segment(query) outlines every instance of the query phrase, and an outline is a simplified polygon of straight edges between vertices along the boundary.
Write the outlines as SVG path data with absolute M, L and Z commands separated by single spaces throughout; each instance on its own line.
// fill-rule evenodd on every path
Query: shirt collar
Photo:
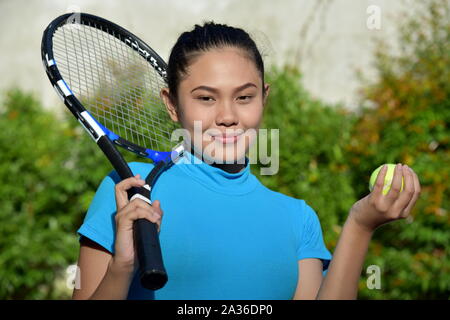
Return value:
M 230 173 L 209 164 L 201 160 L 186 150 L 183 156 L 176 164 L 176 166 L 193 179 L 208 188 L 221 193 L 233 195 L 238 195 L 247 193 L 252 191 L 256 186 L 257 179 L 250 173 L 250 164 L 248 158 L 246 158 L 246 165 L 243 170 L 237 173 Z

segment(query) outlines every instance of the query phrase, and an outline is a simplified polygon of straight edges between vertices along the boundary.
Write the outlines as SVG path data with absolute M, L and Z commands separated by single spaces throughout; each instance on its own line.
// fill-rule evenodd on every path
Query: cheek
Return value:
M 178 116 L 181 124 L 184 128 L 189 130 L 193 130 L 195 122 L 201 122 L 203 127 L 209 126 L 214 120 L 213 113 L 209 112 L 205 112 L 204 108 L 202 109 L 192 101 L 186 100 L 180 103 Z
M 240 112 L 240 116 L 239 114 L 240 121 L 244 127 L 249 128 L 258 128 L 262 120 L 263 110 L 262 104 L 254 104 L 256 105 L 248 106 L 248 108 L 243 108 Z
M 205 110 L 199 110 L 199 108 L 194 105 L 187 103 L 182 106 L 183 110 L 179 118 L 181 126 L 188 132 L 188 136 L 191 144 L 195 145 L 199 148 L 204 147 L 212 141 L 205 139 L 205 131 L 214 126 L 214 114 L 211 112 L 205 112 Z
M 191 131 L 193 130 L 195 126 L 197 127 L 201 126 L 201 131 L 204 131 L 209 128 L 213 126 L 214 126 L 214 117 L 213 113 L 209 112 L 204 112 L 204 110 L 201 112 L 197 112 L 194 110 L 190 110 L 190 112 L 184 114 L 182 122 L 183 127 Z

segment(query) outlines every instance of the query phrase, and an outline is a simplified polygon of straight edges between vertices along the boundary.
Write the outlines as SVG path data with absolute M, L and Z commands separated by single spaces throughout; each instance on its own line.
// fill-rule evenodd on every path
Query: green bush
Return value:
M 61 291 L 57 284 L 60 278 L 65 287 L 66 267 L 76 262 L 78 251 L 78 242 L 75 231 L 80 224 L 97 187 L 101 180 L 109 171 L 110 167 L 84 132 L 75 121 L 60 122 L 53 113 L 44 110 L 34 97 L 13 89 L 6 94 L 0 112 L 0 180 L 2 184 L 0 191 L 0 276 L 0 299 L 37 299 L 52 298 L 67 297 L 67 291 Z
M 378 81 L 365 84 L 362 97 L 364 107 L 355 114 L 348 114 L 343 108 L 327 106 L 311 98 L 300 85 L 301 75 L 294 67 L 271 71 L 267 81 L 273 85 L 266 112 L 264 127 L 280 129 L 280 169 L 277 175 L 259 177 L 267 186 L 289 195 L 304 199 L 318 212 L 327 246 L 333 252 L 344 221 L 352 204 L 358 199 L 368 194 L 368 183 L 371 172 L 383 163 L 405 163 L 411 166 L 420 177 L 422 193 L 410 219 L 389 224 L 377 230 L 371 243 L 360 282 L 360 299 L 448 299 L 450 295 L 450 258 L 448 246 L 450 242 L 449 196 L 450 156 L 449 152 L 450 132 L 448 126 L 450 122 L 450 42 L 449 5 L 438 1 L 428 1 L 416 8 L 417 14 L 410 16 L 400 28 L 401 55 L 394 55 L 382 42 L 378 47 L 375 66 L 379 74 Z M 369 265 L 378 265 L 381 270 L 382 290 L 369 290 L 366 285 L 367 277 L 365 270 Z
M 346 152 L 349 156 L 348 161 L 353 167 L 353 186 L 359 198 L 367 192 L 365 184 L 359 182 L 367 180 L 372 170 L 383 163 L 407 163 L 418 174 L 422 187 L 422 194 L 412 214 L 412 219 L 387 225 L 375 234 L 367 264 L 379 264 L 383 272 L 383 291 L 362 289 L 361 296 L 367 298 L 425 299 L 438 298 L 448 299 L 450 295 L 450 258 L 448 246 L 450 239 L 449 201 L 450 155 L 449 147 L 450 139 L 450 82 L 450 5 L 448 1 L 433 1 L 420 2 L 414 12 L 399 28 L 400 53 L 393 54 L 387 45 L 381 42 L 376 53 L 376 68 L 378 72 L 378 81 L 366 84 L 362 94 L 365 104 L 351 134 L 352 138 Z
M 385 45 L 380 45 L 376 57 L 379 80 L 365 85 L 363 93 L 364 107 L 357 113 L 350 113 L 340 106 L 328 106 L 310 96 L 300 84 L 301 74 L 294 68 L 271 69 L 266 77 L 272 88 L 262 128 L 280 128 L 280 168 L 276 175 L 259 177 L 270 188 L 288 195 L 304 199 L 318 212 L 327 246 L 333 252 L 343 224 L 353 202 L 369 193 L 367 187 L 370 172 L 384 162 L 406 162 L 419 174 L 422 186 L 422 195 L 409 221 L 400 221 L 382 227 L 376 232 L 369 249 L 360 283 L 360 298 L 367 299 L 446 299 L 450 297 L 449 248 L 450 238 L 449 197 L 450 89 L 449 85 L 450 73 L 448 3 L 427 0 L 427 5 L 403 25 L 400 39 L 401 55 L 392 55 Z M 44 110 L 35 98 L 17 90 L 7 92 L 0 107 L 0 199 L 0 299 L 44 299 L 67 298 L 71 292 L 65 290 L 66 268 L 76 262 L 78 251 L 77 230 L 102 178 L 111 170 L 111 166 L 91 140 L 66 110 L 62 121 L 51 112 Z M 363 272 L 370 265 L 378 265 L 382 272 L 382 290 L 369 290 L 366 286 L 367 275 Z M 259 164 L 251 170 L 259 175 Z M 137 159 L 128 155 L 128 162 Z

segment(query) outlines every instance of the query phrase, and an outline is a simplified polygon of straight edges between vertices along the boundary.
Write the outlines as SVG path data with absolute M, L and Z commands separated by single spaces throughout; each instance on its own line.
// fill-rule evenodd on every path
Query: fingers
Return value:
M 155 207 L 150 205 L 144 201 L 140 199 L 135 199 L 118 212 L 115 217 L 118 229 L 119 227 L 127 230 L 131 230 L 133 225 L 133 221 L 140 219 L 146 219 L 151 222 L 157 224 L 159 233 L 160 227 L 163 213 L 160 207 L 159 201 L 154 201 L 158 204 Z
M 408 217 L 413 207 L 418 199 L 420 195 L 421 191 L 420 183 L 417 174 L 410 168 L 408 168 L 412 178 L 414 187 L 414 190 L 412 198 L 409 202 L 405 209 L 403 210 L 402 217 L 406 218 L 407 217 Z
M 389 191 L 387 194 L 387 196 L 392 202 L 396 200 L 401 192 L 402 188 L 403 181 L 403 172 L 402 168 L 403 168 L 401 164 L 397 164 L 395 167 L 393 176 Z
M 154 200 L 156 201 L 153 201 L 152 205 L 153 209 L 157 210 L 158 211 L 162 214 L 162 210 L 160 205 L 160 201 L 158 200 Z
M 402 190 L 403 178 L 403 174 L 404 174 L 403 170 L 403 166 L 401 164 L 397 164 L 395 167 L 391 185 L 388 194 L 387 192 L 387 197 L 391 199 L 393 203 L 398 198 Z
M 159 200 L 155 200 L 152 204 L 151 208 L 152 207 L 154 211 L 154 214 L 156 221 L 151 220 L 152 222 L 157 224 L 158 226 L 158 233 L 160 230 L 160 228 L 162 220 L 163 212 L 161 208 L 160 202 Z
M 394 177 L 391 189 L 388 194 L 388 198 L 390 198 L 393 204 L 391 210 L 392 218 L 407 218 L 414 205 L 418 198 L 420 193 L 420 184 L 417 175 L 406 165 L 397 165 L 395 170 Z M 401 190 L 401 180 L 402 176 L 404 181 L 403 190 Z M 399 174 L 396 177 L 395 174 Z
M 404 182 L 404 186 L 402 192 L 398 189 L 394 190 L 394 197 L 396 194 L 396 200 L 393 206 L 393 213 L 396 217 L 401 218 L 407 218 L 407 212 L 405 212 L 405 208 L 407 207 L 411 200 L 414 194 L 414 182 L 412 173 L 407 165 L 399 166 L 402 173 Z
M 379 173 L 373 190 L 371 196 L 372 203 L 376 203 L 379 210 L 388 213 L 391 219 L 406 218 L 414 205 L 420 194 L 420 184 L 417 176 L 407 165 L 397 164 L 395 167 L 389 191 L 386 195 L 382 194 L 385 178 L 388 170 L 387 166 L 383 166 Z
M 384 187 L 384 183 L 388 167 L 385 164 L 379 172 L 374 186 L 373 191 L 372 191 L 374 195 L 382 195 L 382 192 Z
M 145 185 L 145 180 L 140 179 L 140 175 L 139 174 L 134 177 L 129 178 L 125 179 L 115 185 L 115 195 L 116 201 L 117 211 L 121 210 L 124 207 L 129 203 L 127 190 L 133 187 L 140 187 L 144 185 Z

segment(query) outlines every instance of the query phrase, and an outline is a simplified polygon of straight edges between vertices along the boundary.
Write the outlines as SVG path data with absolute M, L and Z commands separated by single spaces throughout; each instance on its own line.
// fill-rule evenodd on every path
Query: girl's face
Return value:
M 269 86 L 262 83 L 262 78 L 254 63 L 241 49 L 226 47 L 224 48 L 211 50 L 198 56 L 188 67 L 187 74 L 181 81 L 178 88 L 178 107 L 169 98 L 168 88 L 162 91 L 162 95 L 171 116 L 172 120 L 179 122 L 190 134 L 191 142 L 197 155 L 211 162 L 220 163 L 230 163 L 243 160 L 253 139 L 249 133 L 258 128 L 262 119 L 263 109 L 269 90 Z M 263 85 L 265 94 L 263 96 Z

